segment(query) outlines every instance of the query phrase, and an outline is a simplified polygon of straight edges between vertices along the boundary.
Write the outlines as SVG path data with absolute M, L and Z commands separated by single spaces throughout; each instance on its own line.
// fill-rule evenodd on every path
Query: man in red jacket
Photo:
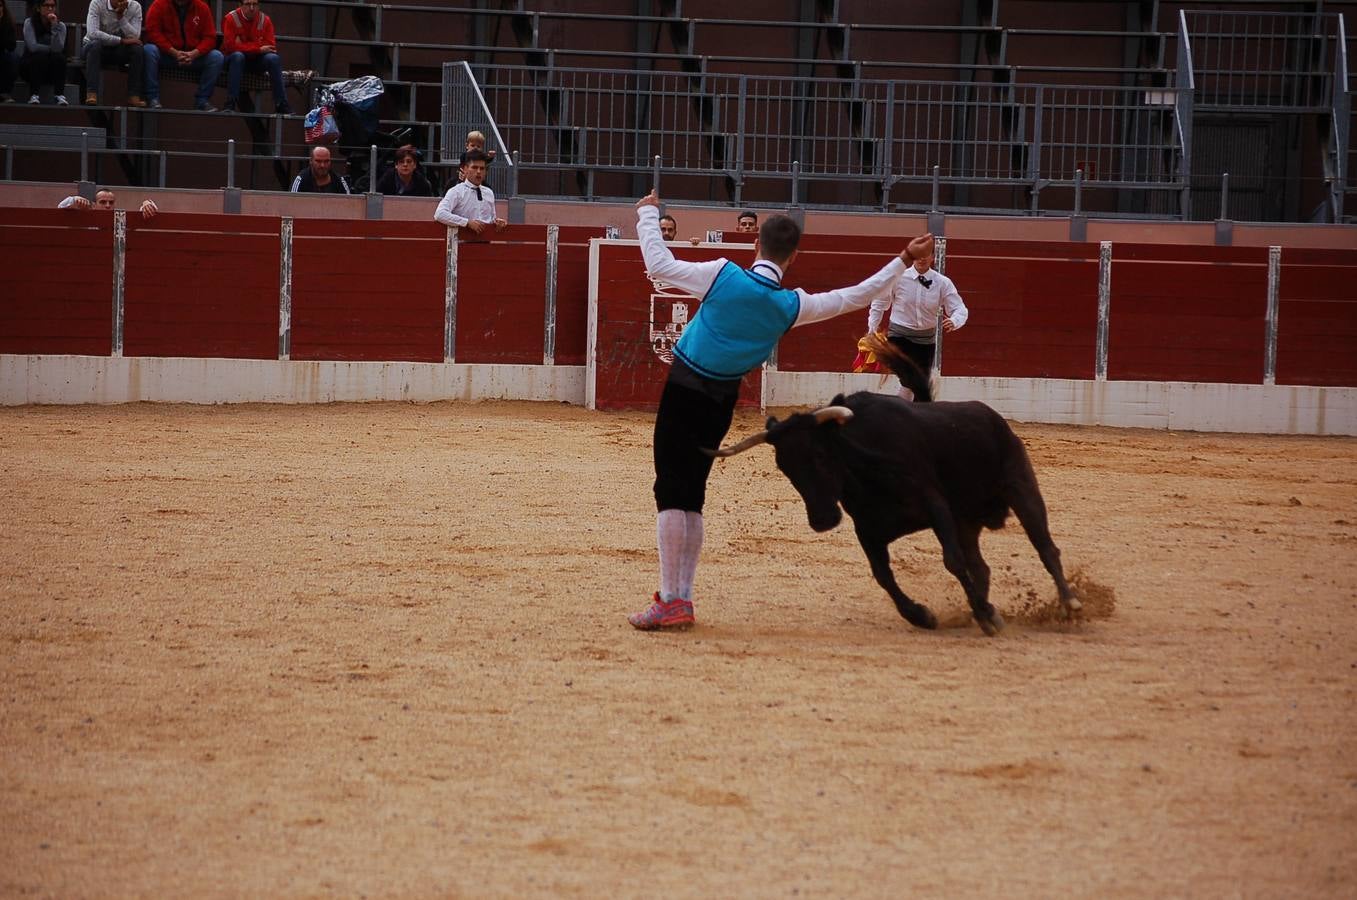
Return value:
M 260 11 L 260 0 L 241 0 L 241 6 L 224 17 L 222 30 L 224 35 L 223 48 L 227 71 L 227 98 L 224 108 L 228 111 L 236 110 L 242 77 L 245 72 L 258 73 L 267 71 L 269 77 L 276 113 L 291 114 L 282 79 L 281 61 L 277 51 L 274 27 L 270 17 Z
M 154 0 L 145 19 L 148 40 L 145 46 L 145 65 L 146 99 L 151 108 L 160 108 L 159 72 L 162 65 L 187 67 L 199 74 L 199 83 L 194 101 L 196 109 L 209 112 L 216 111 L 209 102 L 224 61 L 222 55 L 216 48 L 217 32 L 212 11 L 203 0 Z

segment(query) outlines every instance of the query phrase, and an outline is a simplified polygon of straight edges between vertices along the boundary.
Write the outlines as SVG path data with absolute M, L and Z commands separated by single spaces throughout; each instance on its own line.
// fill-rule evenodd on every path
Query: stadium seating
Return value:
M 442 0 L 357 5 L 339 0 L 268 0 L 287 68 L 317 73 L 306 88 L 370 73 L 385 79 L 381 131 L 417 134 L 436 163 L 443 148 L 428 145 L 439 126 L 444 62 L 466 59 L 485 78 L 514 66 L 534 88 L 538 109 L 493 110 L 506 133 L 549 129 L 558 152 L 550 172 L 525 165 L 519 185 L 522 192 L 592 196 L 631 193 L 644 166 L 636 159 L 617 163 L 611 144 L 652 128 L 654 152 L 673 140 L 663 124 L 620 111 L 610 120 L 570 118 L 588 104 L 603 105 L 603 89 L 565 89 L 560 73 L 567 70 L 682 76 L 685 101 L 698 111 L 707 155 L 701 165 L 671 168 L 665 184 L 695 201 L 781 203 L 792 196 L 808 204 L 884 209 L 942 207 L 1037 211 L 1043 185 L 1030 174 L 1056 151 L 1026 152 L 1038 126 L 1045 139 L 1095 106 L 1120 111 L 1078 141 L 1108 147 L 1126 143 L 1133 127 L 1149 148 L 1167 133 L 1154 112 L 1175 85 L 1180 12 L 1290 13 L 1289 23 L 1347 12 L 1350 31 L 1357 30 L 1357 2 L 1131 2 L 1127 0 L 1006 0 L 1002 3 L 950 4 L 877 0 L 748 0 L 734 8 L 723 0 L 582 0 L 569 6 L 517 0 L 492 8 Z M 109 78 L 114 109 L 45 109 L 5 114 L 28 125 L 100 128 L 106 136 L 98 178 L 113 182 L 157 183 L 161 173 L 174 186 L 219 187 L 226 168 L 226 139 L 235 138 L 248 186 L 285 185 L 307 152 L 299 121 L 244 116 L 207 118 L 116 108 L 120 78 Z M 755 159 L 736 155 L 730 97 L 714 89 L 724 77 L 783 79 L 792 87 L 775 123 L 785 144 L 804 146 L 800 180 L 794 185 L 783 153 L 772 172 L 741 168 Z M 935 159 L 909 165 L 943 169 L 941 194 L 899 159 L 908 119 L 899 119 L 887 141 L 863 127 L 881 112 L 874 83 L 955 85 L 959 114 L 915 145 L 934 148 Z M 1287 199 L 1258 206 L 1258 215 L 1303 218 L 1323 202 L 1330 183 L 1346 198 L 1354 156 L 1350 146 L 1313 153 L 1311 133 L 1333 145 L 1322 111 L 1306 107 L 1306 119 L 1275 138 L 1312 151 L 1279 169 L 1302 173 Z M 1092 183 L 1083 201 L 1091 208 L 1118 214 L 1177 214 L 1177 204 L 1126 198 L 1146 170 L 1164 171 L 1166 165 L 1114 162 L 1077 147 L 1055 168 L 1048 197 L 1069 208 L 1074 167 Z M 80 163 L 10 144 L 9 176 L 19 179 L 68 178 Z M 956 180 L 946 173 L 966 156 L 1006 158 L 1007 174 Z M 1210 188 L 1194 180 L 1194 215 L 1205 215 L 1214 202 Z M 978 140 L 977 104 L 982 104 L 996 131 Z M 971 146 L 975 147 L 948 161 L 943 145 Z M 1228 142 L 1230 135 L 1207 121 L 1203 132 Z M 1129 89 L 1142 89 L 1139 111 L 1131 107 Z M 1046 87 L 1090 90 L 1048 96 Z M 78 47 L 79 22 L 73 21 L 71 54 Z

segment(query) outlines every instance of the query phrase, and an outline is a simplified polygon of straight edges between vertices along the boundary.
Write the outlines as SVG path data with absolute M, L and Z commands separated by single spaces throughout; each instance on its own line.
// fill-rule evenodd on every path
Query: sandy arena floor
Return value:
M 931 605 L 948 626 L 933 634 L 910 628 L 874 583 L 849 528 L 817 536 L 765 447 L 719 464 L 710 492 L 696 631 L 677 635 L 637 634 L 624 621 L 655 586 L 648 416 L 525 403 L 422 405 L 14 408 L 0 410 L 0 680 L 0 894 L 7 896 L 814 896 L 1351 897 L 1357 888 L 1357 640 L 1346 623 L 1357 610 L 1357 441 L 1023 426 L 1067 567 L 1082 588 L 1089 615 L 1075 625 L 1046 621 L 1054 589 L 1017 525 L 983 539 L 1007 632 L 987 640 L 972 623 L 930 533 L 898 541 L 893 554 L 905 590 Z M 758 417 L 740 416 L 731 436 L 761 427 Z

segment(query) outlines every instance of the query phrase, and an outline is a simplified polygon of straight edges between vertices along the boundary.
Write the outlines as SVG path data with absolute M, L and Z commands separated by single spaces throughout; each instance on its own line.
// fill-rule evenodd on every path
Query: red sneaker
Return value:
M 653 596 L 651 605 L 644 611 L 632 614 L 627 618 L 631 625 L 640 630 L 683 630 L 691 628 L 695 622 L 692 603 L 684 598 L 677 598 L 667 603 L 661 600 L 657 591 Z

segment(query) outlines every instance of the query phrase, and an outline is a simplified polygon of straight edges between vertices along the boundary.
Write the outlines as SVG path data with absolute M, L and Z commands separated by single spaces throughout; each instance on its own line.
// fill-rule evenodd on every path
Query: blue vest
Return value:
M 783 288 L 771 279 L 744 269 L 729 260 L 718 274 L 701 303 L 695 316 L 684 328 L 673 352 L 692 370 L 707 378 L 726 380 L 737 379 L 766 360 L 783 334 L 791 328 L 799 314 L 800 300 L 796 291 Z

